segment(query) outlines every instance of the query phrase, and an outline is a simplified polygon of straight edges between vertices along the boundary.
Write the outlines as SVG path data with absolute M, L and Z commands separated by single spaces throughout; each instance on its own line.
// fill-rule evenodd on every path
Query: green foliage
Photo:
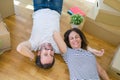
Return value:
M 78 14 L 75 14 L 71 16 L 71 22 L 69 22 L 76 25 L 80 25 L 81 24 L 83 20 L 83 16 L 82 16 Z

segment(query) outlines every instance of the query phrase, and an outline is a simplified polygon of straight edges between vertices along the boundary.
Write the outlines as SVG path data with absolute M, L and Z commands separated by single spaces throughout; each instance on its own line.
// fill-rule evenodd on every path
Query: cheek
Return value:
M 81 43 L 82 41 L 79 37 L 78 41 Z
M 81 47 L 82 41 L 80 38 L 79 43 L 80 48 Z
M 45 50 L 41 50 L 41 53 L 45 53 L 46 51 Z
M 55 52 L 53 51 L 51 51 L 51 53 L 53 56 Z
M 74 45 L 74 44 L 73 40 L 70 40 L 69 43 L 72 48 Z
M 71 45 L 73 41 L 71 40 L 69 40 L 69 44 Z
M 46 53 L 45 49 L 44 51 L 43 49 L 40 54 L 41 56 L 45 55 L 43 54 Z

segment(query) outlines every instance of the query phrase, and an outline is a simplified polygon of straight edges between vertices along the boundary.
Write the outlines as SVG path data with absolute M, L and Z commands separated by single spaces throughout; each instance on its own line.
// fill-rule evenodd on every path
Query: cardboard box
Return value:
M 117 80 L 120 80 L 120 45 L 119 45 L 114 57 L 110 66 L 109 71 Z
M 0 0 L 0 11 L 2 18 L 5 18 L 14 14 L 15 14 L 14 9 L 14 0 Z
M 0 13 L 0 23 L 2 21 L 2 17 Z
M 5 23 L 2 21 L 0 23 L 0 53 L 1 55 L 4 51 L 12 49 L 11 48 L 11 43 L 10 38 L 10 34 L 6 27 L 7 27 Z

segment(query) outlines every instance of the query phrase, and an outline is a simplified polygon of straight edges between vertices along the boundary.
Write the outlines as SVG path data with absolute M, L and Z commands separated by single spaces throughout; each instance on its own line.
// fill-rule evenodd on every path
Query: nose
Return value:
M 49 56 L 53 53 L 52 52 L 51 50 L 48 50 L 48 54 Z
M 52 52 L 52 50 L 50 49 L 46 50 L 49 52 Z
M 50 54 L 51 57 L 54 57 L 54 52 L 53 50 Z

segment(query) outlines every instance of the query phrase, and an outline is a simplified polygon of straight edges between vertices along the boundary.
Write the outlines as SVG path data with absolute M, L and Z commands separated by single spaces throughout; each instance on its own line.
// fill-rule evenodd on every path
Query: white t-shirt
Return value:
M 60 23 L 59 25 L 60 21 L 60 14 L 57 12 L 53 10 L 47 9 L 40 9 L 33 13 L 33 27 L 30 39 L 29 40 L 32 46 L 32 50 L 36 51 L 37 50 L 38 50 L 41 44 L 46 42 L 51 43 L 54 49 L 55 49 L 55 53 L 60 53 L 59 49 L 58 49 L 57 45 L 54 40 L 53 37 L 53 32 L 56 31 L 60 31 Z

